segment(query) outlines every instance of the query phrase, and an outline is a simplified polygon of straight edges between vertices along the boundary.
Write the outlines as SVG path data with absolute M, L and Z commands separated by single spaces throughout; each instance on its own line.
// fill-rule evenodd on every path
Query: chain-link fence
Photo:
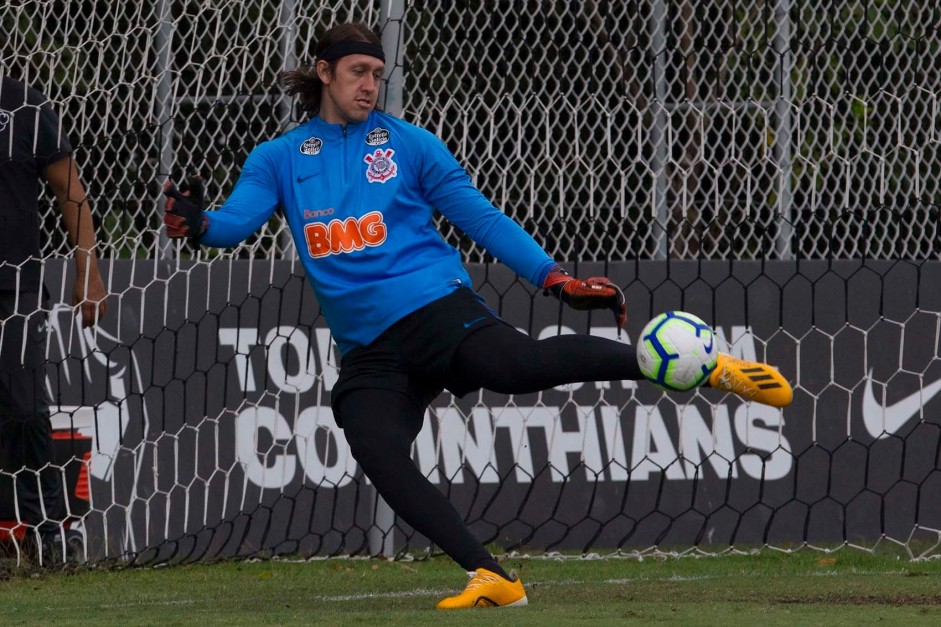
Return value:
M 941 77 L 941 10 L 934 2 L 757 0 L 736 3 L 704 0 L 420 2 L 253 0 L 110 2 L 99 1 L 7 0 L 2 5 L 3 46 L 0 70 L 42 89 L 64 114 L 93 196 L 106 255 L 148 257 L 167 252 L 159 240 L 159 201 L 150 184 L 190 163 L 210 174 L 212 202 L 224 201 L 249 150 L 299 121 L 292 103 L 282 95 L 278 72 L 306 62 L 319 34 L 336 21 L 363 20 L 384 34 L 389 72 L 400 71 L 403 116 L 440 134 L 495 204 L 525 225 L 559 259 L 926 257 L 938 257 L 941 153 Z M 277 218 L 237 253 L 241 256 L 293 254 Z M 46 222 L 48 255 L 65 251 L 50 204 Z M 473 261 L 487 261 L 486 253 L 445 225 L 447 235 Z
M 700 312 L 736 356 L 773 363 L 794 384 L 795 400 L 785 413 L 700 391 L 674 398 L 632 381 L 579 385 L 506 398 L 491 393 L 438 399 L 414 448 L 421 470 L 454 501 L 480 538 L 506 547 L 592 551 L 596 549 L 726 553 L 738 546 L 904 546 L 911 557 L 937 557 L 941 476 L 937 462 L 941 368 L 938 277 L 941 150 L 941 9 L 928 1 L 550 1 L 258 0 L 144 1 L 0 0 L 0 70 L 47 93 L 66 121 L 92 198 L 110 288 L 109 315 L 97 328 L 80 330 L 65 297 L 67 244 L 50 196 L 44 207 L 45 279 L 53 295 L 48 325 L 47 379 L 62 456 L 45 470 L 64 473 L 94 560 L 116 557 L 148 562 L 278 554 L 394 554 L 428 547 L 385 507 L 354 464 L 328 405 L 338 361 L 328 330 L 296 263 L 292 243 L 278 216 L 235 251 L 201 250 L 199 255 L 252 259 L 228 263 L 159 262 L 193 252 L 162 235 L 160 183 L 194 165 L 208 178 L 211 204 L 223 203 L 252 147 L 303 121 L 279 85 L 279 72 L 306 63 L 320 33 L 341 20 L 374 25 L 388 54 L 383 107 L 442 136 L 492 202 L 522 223 L 560 261 L 573 261 L 624 286 L 632 313 L 625 337 L 637 337 L 645 319 L 670 307 Z M 617 337 L 600 316 L 565 309 L 496 264 L 472 265 L 476 288 L 506 320 L 536 338 L 579 331 Z M 442 231 L 473 262 L 490 261 L 486 252 L 442 221 Z M 18 514 L 0 510 L 0 552 L 16 534 Z M 11 478 L 27 469 L 0 470 L 0 506 L 13 504 Z

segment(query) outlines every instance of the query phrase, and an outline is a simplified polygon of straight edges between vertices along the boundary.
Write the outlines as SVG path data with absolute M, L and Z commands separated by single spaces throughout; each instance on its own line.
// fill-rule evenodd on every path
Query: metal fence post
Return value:
M 667 123 L 667 92 L 664 57 L 666 47 L 665 28 L 666 12 L 664 0 L 654 0 L 652 8 L 650 31 L 654 73 L 654 103 L 656 107 L 653 116 L 650 139 L 653 149 L 651 168 L 654 179 L 653 194 L 653 210 L 656 221 L 663 227 L 663 231 L 655 239 L 656 243 L 654 253 L 654 259 L 667 259 L 669 247 L 667 227 L 669 223 L 667 196 L 668 190 L 666 131 Z
M 295 43 L 297 34 L 296 19 L 296 0 L 282 0 L 279 16 L 280 38 L 280 53 L 283 70 L 294 70 L 298 64 L 295 52 Z M 281 250 L 282 259 L 297 261 L 297 251 L 286 220 L 282 220 L 282 225 L 278 238 L 278 244 Z M 282 95 L 277 107 L 279 118 L 281 122 L 281 133 L 288 132 L 294 125 L 292 108 L 293 100 L 286 95 Z
M 778 259 L 792 259 L 794 255 L 790 245 L 794 232 L 792 211 L 793 197 L 792 182 L 793 136 L 792 117 L 790 107 L 792 99 L 792 84 L 791 71 L 792 67 L 790 11 L 790 0 L 778 0 L 775 9 L 776 30 L 774 40 L 774 49 L 780 56 L 780 66 L 779 92 L 775 105 L 775 155 L 780 174 L 778 194 L 778 217 L 779 231 L 776 244 L 776 251 Z
M 171 70 L 172 64 L 171 51 L 173 32 L 173 26 L 170 0 L 156 0 L 155 11 L 158 21 L 158 26 L 155 37 L 156 55 L 156 73 L 158 77 L 154 110 L 160 136 L 159 143 L 159 159 L 158 174 L 169 178 L 175 160 L 172 91 L 172 79 Z M 175 252 L 164 229 L 158 226 L 158 257 L 165 260 L 175 258 Z M 158 204 L 158 218 L 162 222 L 167 199 L 161 194 Z

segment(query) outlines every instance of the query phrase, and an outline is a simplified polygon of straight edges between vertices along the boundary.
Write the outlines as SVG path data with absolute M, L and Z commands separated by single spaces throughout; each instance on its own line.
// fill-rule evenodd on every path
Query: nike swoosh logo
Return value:
M 704 347 L 707 353 L 711 353 L 713 349 L 714 340 L 714 336 L 710 331 L 709 338 L 709 344 L 707 345 L 704 344 Z
M 885 405 L 885 386 L 883 386 L 883 394 L 881 403 L 876 399 L 873 391 L 872 374 L 871 369 L 865 383 L 862 411 L 864 426 L 871 437 L 878 439 L 884 439 L 896 433 L 908 422 L 914 417 L 922 412 L 924 406 L 936 395 L 941 391 L 941 379 L 928 385 L 891 405 Z
M 484 320 L 488 317 L 486 316 L 481 316 L 479 317 L 474 319 L 468 322 L 464 322 L 463 325 L 465 329 L 469 328 L 478 322 Z
M 315 177 L 319 175 L 319 173 L 315 173 L 304 177 L 298 176 L 296 180 L 297 180 L 297 183 L 301 183 L 311 178 Z

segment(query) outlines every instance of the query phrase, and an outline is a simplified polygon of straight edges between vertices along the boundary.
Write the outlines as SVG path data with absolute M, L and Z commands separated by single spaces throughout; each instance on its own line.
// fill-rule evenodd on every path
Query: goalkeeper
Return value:
M 445 242 L 433 224 L 435 209 L 519 275 L 577 309 L 611 309 L 619 326 L 626 320 L 624 297 L 618 286 L 603 278 L 580 280 L 569 276 L 521 227 L 493 206 L 476 188 L 443 143 L 427 131 L 375 110 L 385 61 L 379 39 L 363 24 L 340 24 L 326 32 L 315 48 L 315 65 L 285 73 L 285 85 L 311 118 L 307 123 L 255 148 L 247 158 L 232 194 L 216 212 L 202 210 L 202 186 L 197 179 L 184 194 L 167 181 L 166 229 L 170 237 L 187 237 L 197 244 L 220 247 L 235 246 L 262 226 L 279 206 L 285 215 L 311 285 L 342 354 L 340 376 L 332 391 L 332 408 L 359 465 L 397 515 L 436 544 L 472 576 L 463 593 L 441 600 L 439 608 L 524 605 L 527 596 L 516 574 L 507 573 L 471 533 L 454 507 L 411 461 L 411 445 L 422 427 L 425 408 L 444 388 L 459 396 L 481 388 L 507 394 L 532 392 L 571 382 L 642 379 L 633 348 L 622 343 L 593 336 L 566 335 L 536 341 L 502 321 L 473 290 L 459 252 Z M 790 403 L 791 388 L 773 368 L 723 356 L 709 384 L 759 402 L 780 406 Z M 760 369 L 767 376 L 761 389 L 741 372 L 743 366 Z M 780 385 L 767 388 L 768 376 Z

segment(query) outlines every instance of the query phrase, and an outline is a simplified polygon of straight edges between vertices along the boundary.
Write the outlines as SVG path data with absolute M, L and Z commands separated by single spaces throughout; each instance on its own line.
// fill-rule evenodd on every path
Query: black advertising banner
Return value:
M 509 548 L 588 551 L 840 543 L 872 545 L 884 536 L 903 543 L 936 537 L 941 524 L 941 479 L 937 466 L 941 420 L 941 263 L 850 261 L 754 262 L 670 262 L 573 265 L 577 276 L 607 275 L 626 289 L 629 323 L 620 341 L 610 312 L 577 312 L 564 308 L 501 266 L 473 266 L 475 287 L 506 321 L 537 338 L 563 333 L 592 333 L 629 344 L 653 315 L 671 309 L 690 311 L 713 325 L 727 353 L 773 363 L 795 386 L 795 403 L 781 412 L 709 390 L 668 396 L 646 383 L 626 381 L 575 384 L 534 394 L 507 396 L 485 392 L 438 397 L 415 444 L 415 462 L 450 498 L 481 539 Z M 329 555 L 368 552 L 376 495 L 358 469 L 328 406 L 340 359 L 300 267 L 287 261 L 158 262 L 150 259 L 107 262 L 110 314 L 98 329 L 82 331 L 65 305 L 55 305 L 49 320 L 49 386 L 55 404 L 54 425 L 93 439 L 88 465 L 90 504 L 83 521 L 92 558 L 134 557 L 142 561 L 282 553 Z M 399 521 L 391 538 L 396 551 L 422 551 L 428 544 Z M 45 265 L 53 303 L 63 301 L 62 264 Z

